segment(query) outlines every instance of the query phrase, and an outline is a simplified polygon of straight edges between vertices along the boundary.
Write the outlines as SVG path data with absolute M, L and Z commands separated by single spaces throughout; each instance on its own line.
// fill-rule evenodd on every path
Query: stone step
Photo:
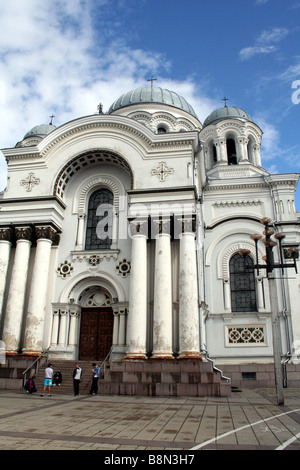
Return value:
M 228 396 L 231 392 L 231 386 L 221 379 L 221 375 L 213 370 L 211 363 L 196 361 L 161 361 L 112 362 L 104 370 L 98 384 L 99 394 L 161 396 Z M 60 387 L 53 387 L 53 394 L 73 394 L 73 380 L 72 376 L 75 365 L 73 361 L 56 361 L 52 363 L 54 372 L 60 371 L 62 375 L 62 383 Z M 89 394 L 92 380 L 92 362 L 78 361 L 79 365 L 83 371 L 80 387 L 80 395 Z M 40 369 L 36 377 L 36 385 L 39 391 L 43 389 L 44 368 Z

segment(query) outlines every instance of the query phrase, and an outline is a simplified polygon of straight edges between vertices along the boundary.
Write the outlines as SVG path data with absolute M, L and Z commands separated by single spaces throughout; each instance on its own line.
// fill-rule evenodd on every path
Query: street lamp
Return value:
M 297 266 L 296 261 L 299 252 L 298 248 L 288 248 L 288 252 L 289 258 L 293 260 L 293 263 L 284 263 L 283 258 L 282 240 L 285 238 L 285 234 L 281 233 L 276 233 L 274 236 L 274 231 L 270 225 L 271 219 L 266 217 L 260 220 L 266 229 L 262 232 L 265 236 L 264 238 L 259 234 L 254 234 L 249 237 L 255 242 L 256 261 L 255 265 L 244 267 L 247 269 L 256 269 L 258 276 L 260 268 L 266 270 L 267 277 L 269 282 L 269 286 L 271 307 L 273 345 L 274 361 L 275 377 L 277 400 L 278 405 L 284 405 L 283 386 L 283 381 L 281 363 L 281 339 L 277 303 L 277 294 L 275 280 L 274 269 L 281 269 L 282 273 L 284 272 L 284 268 L 294 268 L 297 274 Z M 265 256 L 262 257 L 266 264 L 259 264 L 258 255 L 258 241 L 261 239 L 265 246 Z M 273 248 L 278 245 L 279 251 L 279 263 L 275 263 L 274 259 Z M 248 250 L 241 250 L 240 254 L 244 256 L 251 252 Z M 276 241 L 270 239 L 273 234 Z

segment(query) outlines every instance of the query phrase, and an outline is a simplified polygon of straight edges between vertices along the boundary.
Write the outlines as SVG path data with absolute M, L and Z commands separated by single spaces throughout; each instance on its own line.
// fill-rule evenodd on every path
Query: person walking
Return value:
M 79 366 L 77 362 L 75 365 L 75 368 L 73 372 L 73 382 L 74 396 L 78 396 L 79 394 L 79 386 L 81 378 L 82 373 L 82 369 Z
M 43 397 L 47 388 L 48 388 L 48 396 L 51 396 L 51 391 L 53 372 L 53 367 L 51 363 L 49 363 L 47 368 L 45 369 L 44 384 L 43 391 L 41 395 L 41 397 Z
M 90 392 L 91 395 L 97 395 L 98 391 L 98 382 L 100 374 L 100 367 L 95 363 L 93 363 L 93 367 L 92 371 L 93 375 L 92 376 L 92 384 Z

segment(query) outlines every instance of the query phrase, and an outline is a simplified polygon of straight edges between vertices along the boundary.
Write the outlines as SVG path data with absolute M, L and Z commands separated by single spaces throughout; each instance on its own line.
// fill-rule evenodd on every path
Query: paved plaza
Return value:
M 116 396 L 101 395 L 91 396 L 55 395 L 54 389 L 52 396 L 40 397 L 39 393 L 30 396 L 23 392 L 7 391 L 0 391 L 0 450 L 97 450 L 106 451 L 103 458 L 113 459 L 120 458 L 123 450 L 127 456 L 145 455 L 136 451 L 158 452 L 163 451 L 171 455 L 186 455 L 198 457 L 200 450 L 300 450 L 300 391 L 295 389 L 284 389 L 285 402 L 284 406 L 277 406 L 276 401 L 275 389 L 262 389 L 256 390 L 247 389 L 233 393 L 229 397 L 179 398 Z M 133 461 L 131 466 L 138 465 Z

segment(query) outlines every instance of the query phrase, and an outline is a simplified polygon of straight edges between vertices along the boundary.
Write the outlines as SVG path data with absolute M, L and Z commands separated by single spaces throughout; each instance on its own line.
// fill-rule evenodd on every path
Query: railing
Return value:
M 111 354 L 112 348 L 113 347 L 111 347 L 107 355 L 100 365 L 99 366 L 99 374 L 101 371 L 101 367 L 103 367 L 103 375 L 105 371 L 105 366 L 109 359 Z
M 207 351 L 204 351 L 205 356 L 207 360 L 211 363 L 214 371 L 220 373 L 221 377 L 221 379 L 226 380 L 230 385 L 231 383 L 231 379 L 228 377 L 224 376 L 222 370 L 221 370 L 215 366 L 214 362 L 209 356 Z
M 44 356 L 50 351 L 50 346 L 42 352 L 35 360 L 23 373 L 23 387 L 24 387 L 26 379 L 26 375 L 29 369 L 30 369 Z

